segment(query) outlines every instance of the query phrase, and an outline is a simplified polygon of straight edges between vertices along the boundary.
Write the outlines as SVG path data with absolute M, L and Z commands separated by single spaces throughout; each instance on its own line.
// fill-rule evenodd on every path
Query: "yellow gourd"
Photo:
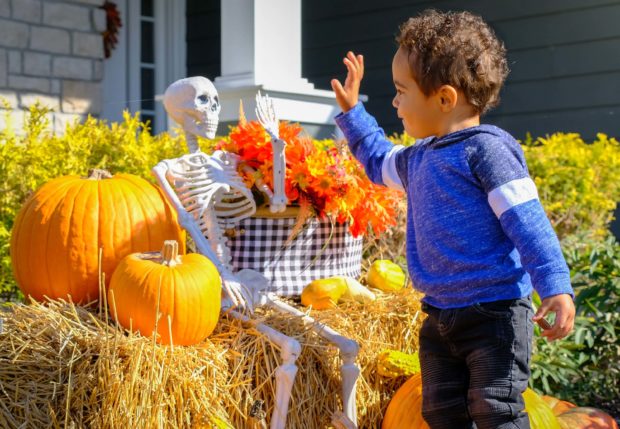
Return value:
M 346 299 L 350 299 L 356 301 L 360 303 L 366 303 L 374 301 L 376 299 L 375 294 L 371 292 L 368 288 L 363 285 L 356 280 L 350 277 L 342 277 L 343 281 L 346 283 L 347 289 L 341 298 Z
M 375 295 L 363 285 L 353 278 L 345 276 L 335 276 L 333 277 L 316 280 L 307 285 L 302 292 L 301 297 L 301 301 L 303 305 L 312 307 L 319 310 L 335 307 L 341 299 L 343 300 L 347 299 L 362 303 L 367 303 L 375 300 Z
M 301 297 L 301 301 L 304 306 L 312 306 L 313 309 L 320 310 L 331 308 L 336 306 L 340 298 L 344 295 L 347 290 L 347 284 L 342 277 L 332 277 L 313 281 L 306 286 L 302 292 Z
M 406 277 L 404 271 L 396 264 L 389 260 L 376 260 L 371 265 L 367 273 L 367 282 L 369 286 L 379 289 L 385 292 L 393 292 L 401 290 L 405 285 L 405 281 Z
M 377 372 L 384 377 L 395 378 L 401 376 L 411 376 L 420 372 L 420 364 L 418 352 L 415 352 L 411 354 L 395 350 L 384 350 L 377 356 Z

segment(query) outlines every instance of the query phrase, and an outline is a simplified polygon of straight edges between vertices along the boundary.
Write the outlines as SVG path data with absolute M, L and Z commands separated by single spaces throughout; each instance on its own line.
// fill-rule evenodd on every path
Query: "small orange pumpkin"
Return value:
M 99 298 L 99 249 L 103 248 L 101 265 L 107 284 L 119 261 L 128 254 L 160 248 L 166 239 L 174 239 L 184 244 L 184 235 L 176 220 L 176 214 L 167 202 L 158 188 L 138 176 L 127 174 L 112 175 L 104 170 L 93 170 L 87 179 L 77 176 L 63 176 L 50 181 L 37 190 L 23 205 L 16 218 L 12 233 L 10 250 L 14 275 L 22 292 L 36 300 L 43 300 L 46 296 L 53 299 L 70 297 L 76 303 L 87 303 Z
M 612 416 L 598 409 L 590 407 L 573 407 L 557 416 L 561 429 L 618 429 L 618 425 Z
M 164 344 L 187 345 L 195 344 L 203 340 L 212 333 L 219 318 L 221 302 L 221 280 L 215 265 L 207 258 L 201 254 L 193 253 L 182 256 L 178 256 L 178 245 L 176 241 L 166 241 L 161 252 L 137 253 L 129 255 L 122 260 L 113 274 L 108 292 L 108 301 L 111 315 L 125 328 L 140 332 L 143 336 L 150 336 L 153 332 L 157 332 L 157 342 Z

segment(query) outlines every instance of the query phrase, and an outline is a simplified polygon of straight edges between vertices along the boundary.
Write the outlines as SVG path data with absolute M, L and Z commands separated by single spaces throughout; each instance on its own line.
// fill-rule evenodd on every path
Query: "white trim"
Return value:
M 243 101 L 244 109 L 250 119 L 254 113 L 256 91 L 268 94 L 273 101 L 275 109 L 280 119 L 307 124 L 334 125 L 333 119 L 340 111 L 332 91 L 315 89 L 313 84 L 301 76 L 301 24 L 301 0 L 221 0 L 221 75 L 213 80 L 218 91 L 222 106 L 219 122 L 234 122 L 238 121 L 239 101 Z M 285 20 L 277 19 L 286 16 Z
M 127 78 L 127 99 L 126 108 L 133 113 L 141 110 L 140 64 L 141 60 L 141 33 L 140 16 L 141 2 L 133 0 L 127 0 L 127 12 L 123 26 L 127 26 L 127 43 L 128 43 L 126 68 Z
M 156 127 L 153 131 L 157 133 L 168 129 L 169 123 L 160 95 L 164 93 L 167 87 L 173 82 L 186 76 L 186 43 L 185 36 L 186 32 L 185 1 L 167 0 L 154 0 L 155 12 L 155 86 L 154 90 L 156 95 L 155 110 L 157 121 Z
M 325 91 L 309 94 L 303 94 L 272 89 L 261 86 L 248 86 L 240 88 L 229 89 L 221 88 L 216 80 L 215 85 L 218 91 L 222 108 L 219 118 L 221 122 L 236 122 L 239 118 L 239 105 L 242 101 L 246 117 L 250 120 L 255 120 L 255 98 L 258 91 L 269 96 L 273 103 L 278 119 L 311 124 L 334 124 L 334 118 L 340 111 L 333 94 Z
M 125 21 L 127 15 L 127 0 L 118 0 L 116 3 L 121 16 L 123 20 L 123 25 L 119 28 L 118 42 L 110 57 L 103 60 L 102 97 L 103 102 L 102 117 L 108 120 L 117 122 L 122 120 L 122 112 L 127 106 L 128 95 L 127 92 L 128 84 L 127 69 L 128 47 L 128 30 Z
M 395 145 L 385 157 L 382 166 L 382 178 L 384 183 L 387 187 L 399 190 L 404 192 L 404 187 L 402 182 L 398 174 L 396 166 L 396 154 L 405 149 L 405 147 L 401 145 Z
M 491 207 L 498 219 L 504 212 L 505 212 L 511 208 L 531 200 L 538 199 L 538 195 L 536 187 L 531 178 L 527 177 L 521 179 L 517 179 L 506 183 L 490 191 L 488 195 L 488 200 Z

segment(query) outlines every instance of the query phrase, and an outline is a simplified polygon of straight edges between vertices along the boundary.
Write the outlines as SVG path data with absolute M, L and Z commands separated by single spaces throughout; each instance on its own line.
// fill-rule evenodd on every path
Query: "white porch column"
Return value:
M 221 68 L 222 76 L 216 78 L 214 82 L 220 96 L 222 107 L 220 122 L 234 122 L 238 121 L 239 101 L 243 101 L 245 111 L 248 118 L 254 118 L 255 97 L 258 90 L 269 95 L 273 99 L 276 112 L 281 119 L 304 123 L 322 125 L 334 124 L 333 118 L 339 111 L 333 91 L 315 89 L 313 85 L 301 76 L 301 0 L 221 0 Z

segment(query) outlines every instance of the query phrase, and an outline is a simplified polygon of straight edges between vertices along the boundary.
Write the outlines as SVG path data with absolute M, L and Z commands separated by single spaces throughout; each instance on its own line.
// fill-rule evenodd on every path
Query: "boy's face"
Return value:
M 438 134 L 438 128 L 441 122 L 441 112 L 431 94 L 429 97 L 425 96 L 412 76 L 409 65 L 407 54 L 405 50 L 399 49 L 393 58 L 392 69 L 393 78 L 396 90 L 396 95 L 393 100 L 393 105 L 397 110 L 398 117 L 402 120 L 404 128 L 408 135 L 418 138 L 422 138 Z

